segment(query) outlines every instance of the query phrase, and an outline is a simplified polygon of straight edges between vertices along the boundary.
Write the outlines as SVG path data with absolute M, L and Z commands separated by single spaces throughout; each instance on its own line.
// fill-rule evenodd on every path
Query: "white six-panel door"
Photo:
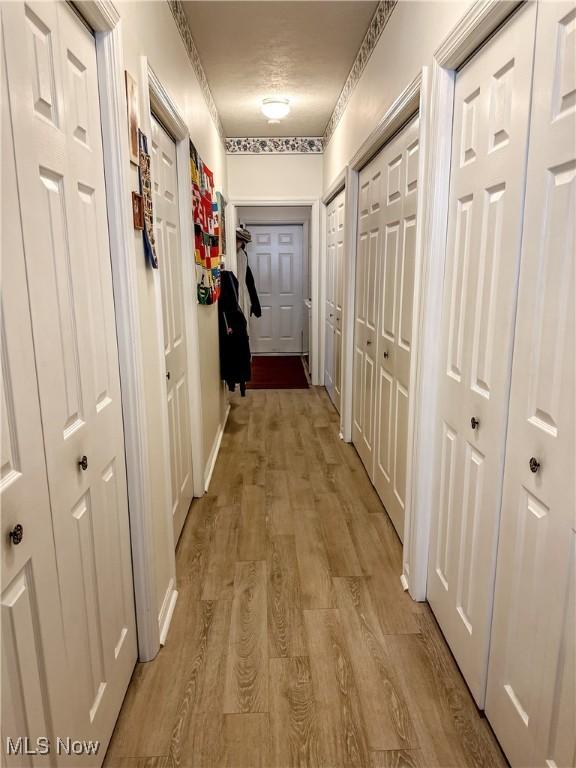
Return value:
M 428 599 L 479 707 L 484 704 L 503 471 L 523 207 L 536 5 L 527 3 L 456 75 L 448 236 L 444 289 L 442 331 L 439 341 L 440 367 L 437 486 L 433 503 L 428 584 Z
M 574 303 L 576 244 L 576 72 L 573 61 L 576 42 L 576 5 L 565 3 L 541 3 L 538 10 L 534 83 L 523 241 L 508 434 L 486 712 L 512 766 L 572 767 L 576 752 L 576 604 L 575 581 L 576 560 L 575 435 L 575 318 Z
M 340 410 L 341 394 L 342 342 L 342 310 L 345 220 L 345 191 L 343 190 L 332 200 L 327 209 L 326 286 L 325 331 L 325 367 L 324 382 L 329 395 L 338 411 Z
M 382 203 L 380 223 L 382 235 L 377 277 L 379 313 L 378 328 L 376 336 L 376 362 L 374 484 L 399 536 L 403 540 L 406 478 L 410 363 L 412 339 L 412 320 L 416 234 L 417 181 L 419 157 L 419 121 L 415 118 L 382 152 L 382 165 L 385 192 Z
M 12 3 L 2 7 L 5 51 L 19 195 L 43 429 L 67 659 L 67 675 L 74 683 L 68 704 L 75 718 L 68 726 L 81 737 L 97 738 L 106 747 L 136 660 L 136 644 L 121 403 L 105 197 L 95 45 L 93 37 L 66 3 Z
M 360 172 L 359 191 L 353 378 L 353 441 L 399 535 L 403 538 L 406 477 L 410 358 L 412 339 L 412 321 L 416 224 L 417 180 L 419 157 L 419 120 L 415 118 Z
M 193 487 L 190 414 L 189 407 L 189 384 L 182 271 L 179 223 L 178 188 L 175 142 L 152 115 L 151 168 L 152 173 L 155 235 L 161 282 L 167 406 L 169 426 L 172 514 L 175 544 L 177 543 L 193 497 Z
M 378 314 L 377 278 L 381 238 L 380 209 L 382 204 L 383 186 L 380 154 L 360 172 L 359 183 L 358 224 L 356 263 L 353 379 L 353 399 L 352 440 L 372 480 L 373 474 L 374 421 L 374 396 L 376 376 L 376 330 Z
M 249 322 L 251 351 L 255 354 L 301 354 L 303 343 L 303 249 L 302 226 L 292 225 L 260 225 L 249 227 L 253 240 L 247 247 L 249 263 L 255 282 L 262 310 L 262 318 L 250 317 Z
M 2 632 L 2 765 L 21 766 L 25 757 L 7 754 L 7 739 L 28 735 L 33 741 L 42 735 L 55 739 L 56 733 L 64 733 L 67 725 L 65 714 L 68 691 L 64 639 L 61 620 L 56 563 L 44 453 L 31 323 L 29 309 L 17 180 L 14 158 L 14 140 L 6 68 L 4 64 L 4 17 L 0 18 L 0 70 L 2 74 L 1 178 L 2 192 L 1 290 L 0 343 L 2 392 L 0 494 L 2 528 L 1 626 Z M 23 527 L 22 541 L 8 537 L 19 524 Z

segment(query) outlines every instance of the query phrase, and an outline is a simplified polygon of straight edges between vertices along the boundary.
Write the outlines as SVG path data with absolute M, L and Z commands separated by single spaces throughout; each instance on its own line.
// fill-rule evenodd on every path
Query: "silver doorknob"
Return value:
M 535 474 L 539 471 L 540 467 L 541 466 L 539 461 L 535 457 L 531 457 L 529 461 L 529 467 L 531 472 Z
M 78 462 L 78 466 L 84 471 L 86 471 L 88 467 L 88 460 L 86 455 L 83 455 Z
M 479 427 L 480 423 L 480 421 L 474 417 L 472 417 L 470 423 L 473 430 L 477 429 Z

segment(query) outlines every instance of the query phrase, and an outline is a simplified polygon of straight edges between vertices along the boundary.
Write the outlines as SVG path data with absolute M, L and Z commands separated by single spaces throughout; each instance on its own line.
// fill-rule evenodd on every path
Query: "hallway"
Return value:
M 177 550 L 178 599 L 168 642 L 153 662 L 137 665 L 104 764 L 110 768 L 234 767 L 353 766 L 432 768 L 438 766 L 498 768 L 507 765 L 485 720 L 480 716 L 427 605 L 412 602 L 400 585 L 401 545 L 363 469 L 354 448 L 338 439 L 338 417 L 324 390 L 316 387 L 306 391 L 252 391 L 244 402 L 234 398 L 209 493 L 194 503 Z

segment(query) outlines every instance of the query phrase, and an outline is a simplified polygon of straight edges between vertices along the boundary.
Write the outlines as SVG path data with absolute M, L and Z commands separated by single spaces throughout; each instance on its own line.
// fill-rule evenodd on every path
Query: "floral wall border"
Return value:
M 328 122 L 323 138 L 324 147 L 328 144 L 358 82 L 383 31 L 386 26 L 398 0 L 380 0 L 343 88 L 337 101 L 333 112 Z
M 247 137 L 245 138 L 227 138 L 225 143 L 227 154 L 280 154 L 284 153 L 301 154 L 318 154 L 323 152 L 323 139 L 319 137 Z
M 197 78 L 207 106 L 222 141 L 225 142 L 226 138 L 219 114 L 212 95 L 208 81 L 192 36 L 187 17 L 183 8 L 181 0 L 168 0 L 168 4 L 172 13 L 175 22 L 183 41 L 190 61 Z

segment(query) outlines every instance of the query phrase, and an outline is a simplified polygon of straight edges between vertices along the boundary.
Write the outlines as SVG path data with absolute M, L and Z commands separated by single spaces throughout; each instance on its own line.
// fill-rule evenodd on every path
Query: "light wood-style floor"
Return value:
M 107 768 L 248 767 L 286 768 L 290 766 L 395 768 L 474 767 L 496 768 L 507 765 L 486 721 L 479 714 L 427 605 L 414 603 L 401 589 L 401 545 L 353 447 L 338 440 L 337 415 L 323 389 L 248 392 L 246 399 L 235 398 L 208 495 L 194 502 L 176 553 L 179 596 L 168 641 L 154 661 L 136 667 L 106 759 Z

